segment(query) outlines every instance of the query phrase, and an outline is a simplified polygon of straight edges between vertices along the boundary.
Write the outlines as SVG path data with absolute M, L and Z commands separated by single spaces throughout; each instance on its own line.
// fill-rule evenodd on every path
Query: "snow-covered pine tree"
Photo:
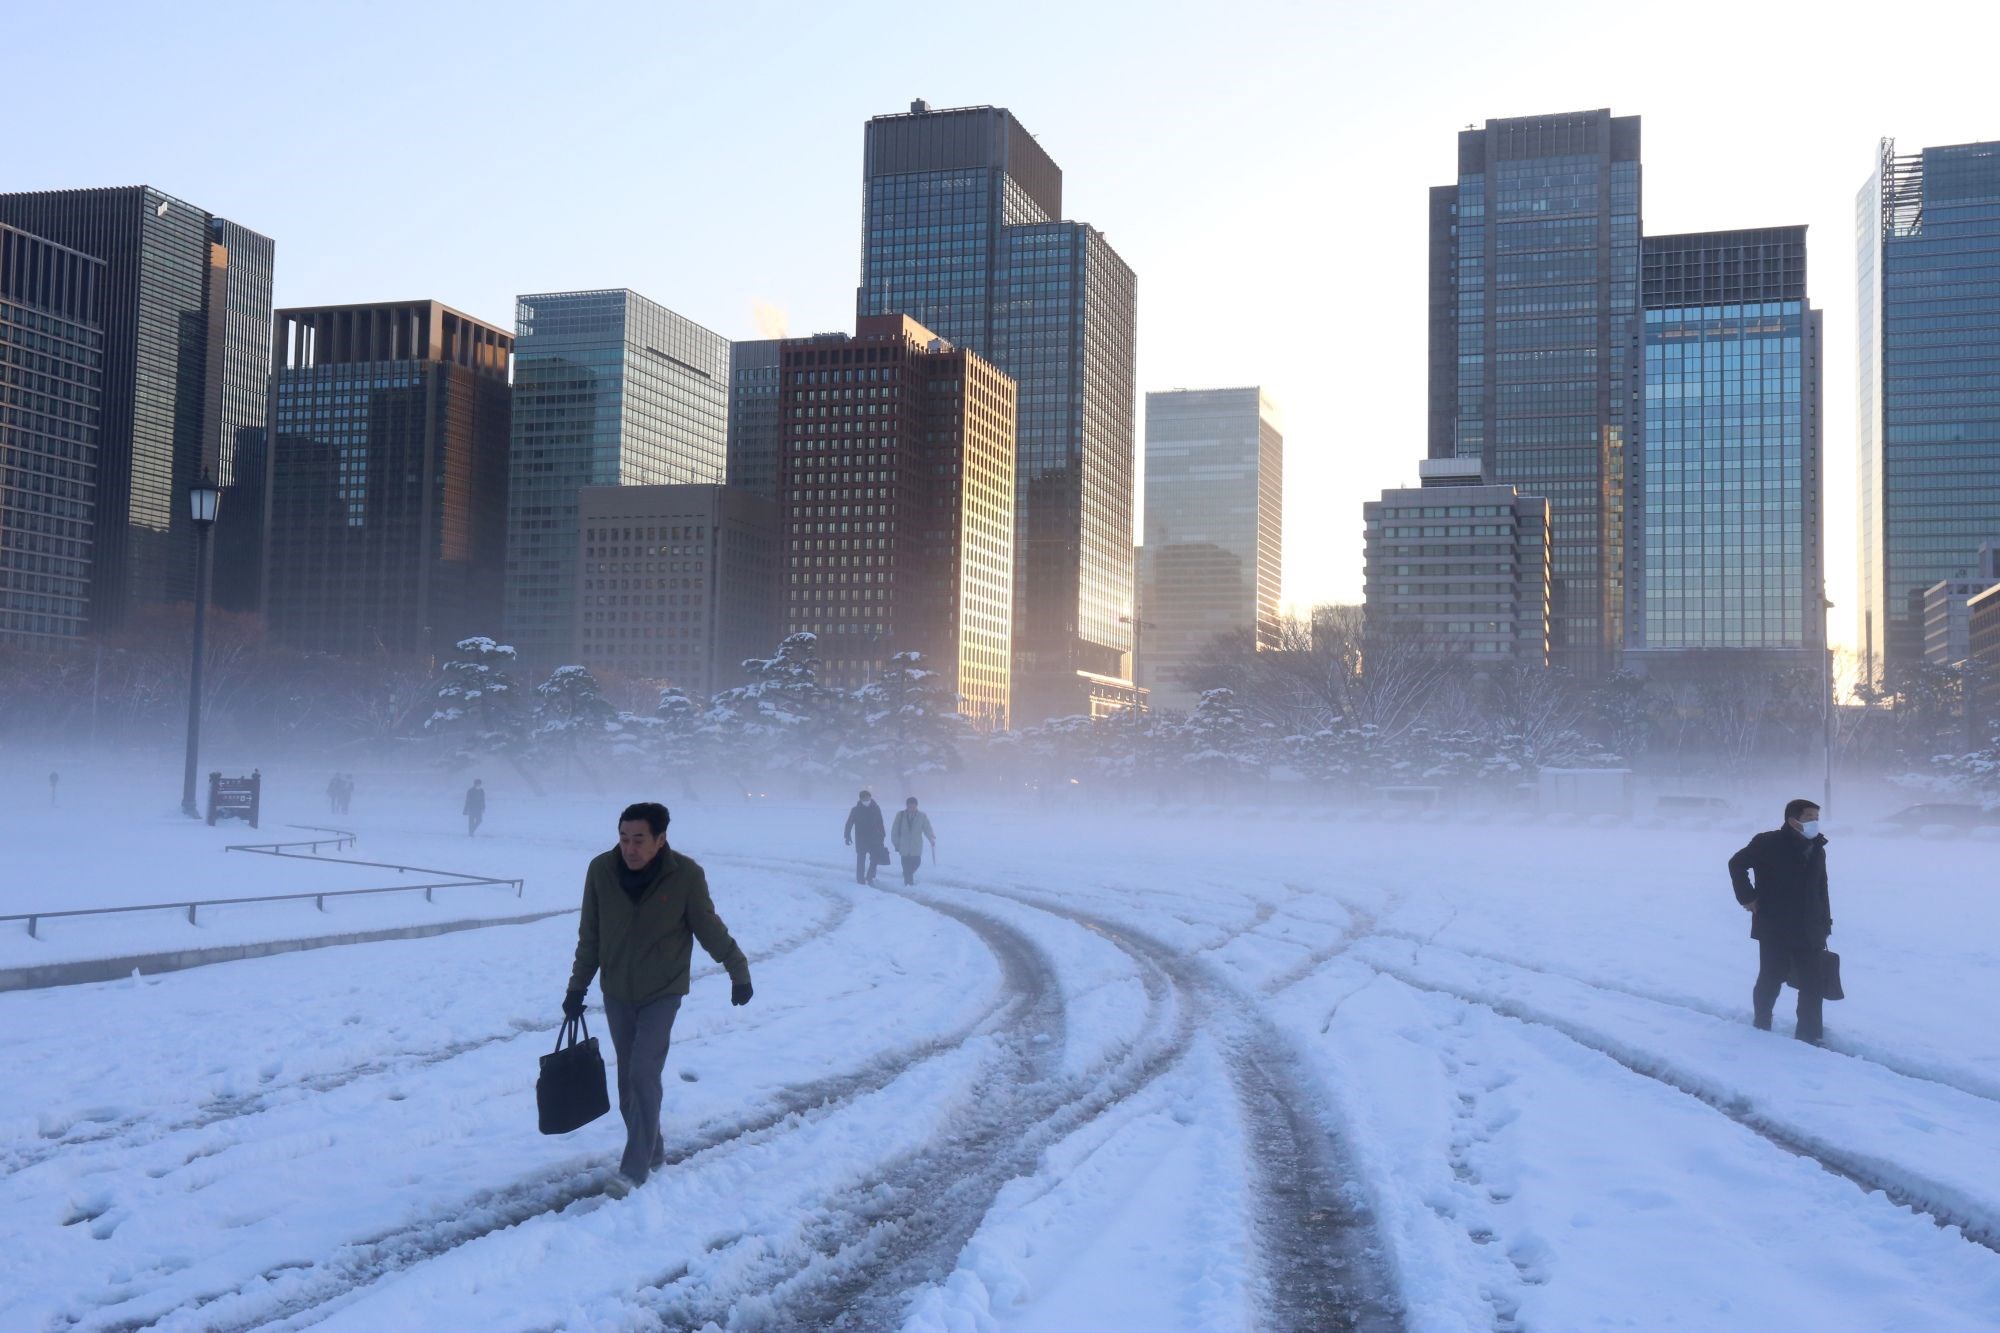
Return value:
M 442 665 L 433 689 L 433 708 L 423 727 L 441 745 L 441 761 L 451 768 L 463 767 L 483 755 L 516 754 L 525 746 L 531 719 L 527 702 L 512 672 L 519 659 L 515 649 L 482 635 L 458 641 L 453 658 Z

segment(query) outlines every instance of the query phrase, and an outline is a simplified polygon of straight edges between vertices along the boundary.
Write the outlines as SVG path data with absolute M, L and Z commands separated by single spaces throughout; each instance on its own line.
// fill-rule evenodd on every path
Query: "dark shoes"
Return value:
M 1767 1014 L 1758 1014 L 1753 1019 L 1753 1025 L 1757 1030 L 1768 1031 L 1772 1029 L 1773 1021 L 1772 1016 Z

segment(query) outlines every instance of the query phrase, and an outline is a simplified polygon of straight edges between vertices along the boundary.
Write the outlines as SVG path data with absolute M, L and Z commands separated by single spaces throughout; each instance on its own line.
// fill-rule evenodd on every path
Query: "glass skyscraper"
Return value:
M 1153 392 L 1146 396 L 1145 542 L 1142 551 L 1143 616 L 1147 623 L 1139 640 L 1139 683 L 1150 690 L 1152 707 L 1190 709 L 1197 697 L 1184 679 L 1185 669 L 1222 635 L 1239 647 L 1276 648 L 1282 575 L 1282 432 L 1275 407 L 1259 387 Z
M 1800 665 L 1815 665 L 1823 637 L 1821 544 L 1820 315 L 1807 301 L 1806 228 L 1797 226 L 1646 238 L 1644 245 L 1644 419 L 1631 489 L 1625 646 L 1628 650 L 1749 649 L 1802 653 Z
M 549 669 L 574 659 L 578 492 L 584 486 L 718 484 L 725 482 L 731 353 L 729 340 L 627 289 L 521 296 L 517 312 L 506 579 L 506 633 L 531 668 Z
M 1024 725 L 1057 715 L 1114 711 L 1130 705 L 1134 571 L 1132 543 L 1136 440 L 1136 278 L 1096 228 L 1061 219 L 1061 171 L 1005 108 L 982 107 L 935 111 L 918 102 L 909 113 L 875 117 L 866 128 L 863 266 L 857 315 L 907 314 L 947 340 L 982 356 L 1017 382 L 1013 716 Z
M 104 339 L 101 316 L 106 266 L 94 258 L 0 223 L 0 464 L 0 641 L 39 647 L 57 647 L 85 632 L 89 608 L 94 488 L 96 483 Z
M 465 637 L 498 633 L 506 536 L 507 461 L 509 448 L 509 333 L 432 301 L 281 310 L 271 342 L 271 514 L 266 607 L 271 634 L 301 649 L 350 654 L 437 654 Z
M 774 500 L 779 499 L 779 465 L 781 445 L 780 387 L 779 383 L 781 339 L 734 341 L 731 350 L 730 391 L 728 422 L 727 470 L 728 485 Z
M 224 609 L 243 612 L 260 610 L 267 499 L 265 438 L 273 312 L 274 242 L 270 239 L 224 218 L 210 218 L 210 346 L 217 365 L 208 375 L 207 437 L 203 443 L 203 462 L 224 490 L 214 533 L 212 597 Z
M 1554 661 L 1593 673 L 1609 666 L 1622 639 L 1627 451 L 1637 424 L 1631 417 L 1639 368 L 1641 206 L 1640 119 L 1595 111 L 1491 121 L 1460 133 L 1458 180 L 1432 191 L 1430 262 L 1430 457 L 1478 457 L 1487 481 L 1548 498 L 1553 513 Z
M 1982 541 L 2000 536 L 2000 141 L 1935 147 L 1898 155 L 1893 140 L 1882 141 L 1878 163 L 1856 201 L 1859 276 L 1857 410 L 1861 604 L 1858 631 L 1865 671 L 1878 680 L 1923 660 L 1925 589 L 1972 566 Z
M 184 493 L 206 466 L 225 487 L 232 482 L 237 433 L 262 426 L 271 310 L 272 241 L 149 186 L 0 195 L 0 220 L 105 262 L 103 383 L 91 597 L 93 629 L 118 627 L 132 607 L 193 598 L 195 586 L 193 529 Z M 217 541 L 217 597 L 239 585 L 233 567 L 222 567 L 230 544 Z M 235 529 L 235 516 L 219 516 L 219 539 Z

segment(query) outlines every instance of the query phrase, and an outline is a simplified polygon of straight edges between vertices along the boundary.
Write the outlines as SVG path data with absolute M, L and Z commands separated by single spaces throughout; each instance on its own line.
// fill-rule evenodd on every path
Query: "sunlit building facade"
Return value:
M 1798 226 L 1645 238 L 1644 251 L 1644 415 L 1628 513 L 1626 650 L 1630 654 L 1726 649 L 1798 654 L 1798 665 L 1816 667 L 1823 642 L 1820 401 L 1821 397 L 1821 318 L 1807 298 L 1806 228 Z
M 726 478 L 731 353 L 729 340 L 629 290 L 603 290 L 521 296 L 518 302 L 506 573 L 506 634 L 533 671 L 573 662 L 579 539 L 578 494 L 585 486 L 722 484 Z
M 1969 143 L 1898 154 L 1893 140 L 1882 141 L 1877 165 L 1857 198 L 1858 277 L 1857 433 L 1861 609 L 1857 629 L 1864 670 L 1873 680 L 1895 675 L 1925 657 L 1924 590 L 1962 569 L 1982 541 L 2000 536 L 2000 142 Z
M 779 368 L 782 339 L 734 341 L 731 353 L 727 456 L 728 485 L 776 500 L 778 496 L 778 473 L 781 444 L 779 397 Z
M 1030 724 L 1057 715 L 1117 712 L 1132 705 L 1133 495 L 1136 472 L 1136 278 L 1100 231 L 1062 219 L 1062 171 L 1006 109 L 985 106 L 934 111 L 919 101 L 908 113 L 872 118 L 865 138 L 863 256 L 858 315 L 908 314 L 935 334 L 986 359 L 1018 385 L 1013 694 L 1015 720 Z
M 918 651 L 952 684 L 962 714 L 984 728 L 1004 728 L 1011 723 L 1015 577 L 1015 385 L 983 359 L 903 316 L 862 317 L 852 338 L 836 334 L 786 342 L 782 354 L 782 463 L 787 631 L 815 633 L 826 681 L 849 689 L 868 683 L 895 652 Z

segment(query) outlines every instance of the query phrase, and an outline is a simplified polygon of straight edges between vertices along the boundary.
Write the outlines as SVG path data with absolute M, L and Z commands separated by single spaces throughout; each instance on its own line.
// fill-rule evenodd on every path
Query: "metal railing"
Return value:
M 297 847 L 317 848 L 330 843 L 336 847 L 356 845 L 357 837 L 352 832 L 301 825 L 287 826 L 336 835 L 329 838 L 263 844 L 227 846 L 224 851 L 241 851 L 395 870 L 401 873 L 412 872 L 451 876 L 448 880 L 368 888 L 168 902 L 92 909 L 69 909 L 0 915 L 0 922 L 25 921 L 30 937 L 39 939 L 39 923 L 46 919 L 186 909 L 188 924 L 197 924 L 198 908 L 241 904 L 312 900 L 322 913 L 327 899 L 394 893 L 422 891 L 427 902 L 435 901 L 433 891 L 444 888 L 510 886 L 518 898 L 524 895 L 524 878 L 483 877 L 460 872 L 320 856 L 288 850 Z

